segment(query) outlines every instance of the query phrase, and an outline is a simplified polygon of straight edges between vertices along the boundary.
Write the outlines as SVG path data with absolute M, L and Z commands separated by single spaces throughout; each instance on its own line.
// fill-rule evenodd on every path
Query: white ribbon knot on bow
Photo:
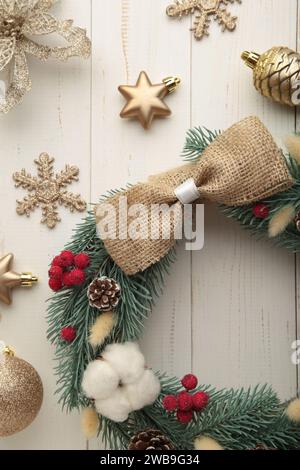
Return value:
M 193 178 L 190 178 L 182 184 L 175 189 L 175 194 L 177 198 L 183 205 L 188 204 L 190 204 L 194 202 L 200 198 L 200 193 L 197 187 Z

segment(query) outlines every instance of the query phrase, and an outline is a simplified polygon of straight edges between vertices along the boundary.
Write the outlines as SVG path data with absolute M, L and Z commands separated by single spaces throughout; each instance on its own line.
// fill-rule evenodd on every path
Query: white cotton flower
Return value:
M 123 422 L 127 420 L 129 416 L 129 413 L 133 411 L 130 403 L 125 393 L 123 387 L 118 387 L 112 394 L 110 397 L 104 400 L 96 400 L 95 405 L 98 413 L 107 418 L 115 422 Z
M 105 399 L 109 397 L 117 388 L 119 384 L 119 379 L 118 375 L 114 369 L 112 368 L 110 364 L 103 360 L 95 360 L 88 365 L 84 373 L 82 383 L 82 388 L 85 394 L 88 398 L 95 399 Z
M 95 406 L 98 413 L 103 416 L 115 422 L 123 422 L 127 420 L 131 412 L 140 410 L 146 406 L 153 404 L 160 394 L 161 385 L 159 380 L 151 369 L 145 369 L 145 359 L 139 348 L 138 344 L 129 342 L 122 344 L 112 344 L 107 346 L 101 356 L 101 360 L 96 360 L 89 364 L 84 374 L 82 384 L 83 390 L 87 397 L 95 400 Z
M 133 411 L 139 410 L 154 403 L 158 397 L 160 393 L 161 387 L 160 382 L 151 369 L 147 369 L 139 380 L 135 383 L 127 385 L 124 387 Z
M 103 352 L 102 357 L 111 365 L 118 375 L 122 384 L 128 384 L 136 382 L 143 375 L 145 366 L 145 359 L 137 343 L 127 342 L 122 344 L 112 344 L 106 347 L 105 351 Z

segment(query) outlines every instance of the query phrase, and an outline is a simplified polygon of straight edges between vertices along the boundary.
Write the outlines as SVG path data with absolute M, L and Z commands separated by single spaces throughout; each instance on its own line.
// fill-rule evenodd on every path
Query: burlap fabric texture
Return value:
M 104 239 L 105 247 L 112 258 L 127 275 L 133 275 L 144 270 L 158 261 L 167 254 L 174 244 L 178 217 L 182 212 L 183 206 L 177 199 L 174 190 L 189 178 L 193 178 L 201 195 L 201 202 L 210 201 L 231 206 L 237 206 L 248 205 L 288 189 L 293 183 L 284 159 L 282 152 L 277 146 L 269 132 L 257 117 L 249 117 L 235 124 L 216 139 L 203 153 L 196 164 L 188 164 L 156 176 L 150 177 L 146 183 L 138 184 L 119 194 L 112 197 L 107 201 L 112 209 L 108 211 L 105 203 L 99 204 L 96 208 L 96 221 L 100 236 Z M 165 232 L 164 221 L 160 221 L 160 226 L 155 228 L 159 234 L 158 239 L 151 239 L 151 207 L 158 204 L 165 204 L 172 207 L 173 213 L 169 228 L 171 232 L 167 239 L 163 239 Z M 132 221 L 138 217 L 141 238 L 133 237 L 126 231 Z M 138 213 L 130 214 L 130 208 L 136 204 L 143 204 L 143 210 Z M 121 210 L 120 201 L 124 201 L 126 196 L 127 207 L 126 211 L 127 225 L 124 220 L 124 210 Z M 110 229 L 116 224 L 116 231 Z

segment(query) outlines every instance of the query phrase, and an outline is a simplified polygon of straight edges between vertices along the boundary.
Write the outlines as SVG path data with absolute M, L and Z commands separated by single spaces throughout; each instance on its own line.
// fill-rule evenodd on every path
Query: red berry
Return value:
M 264 219 L 268 217 L 270 212 L 268 206 L 267 206 L 264 204 L 256 204 L 253 208 L 253 214 L 256 218 L 260 219 Z
M 71 276 L 71 272 L 65 272 L 63 275 L 62 281 L 64 286 L 68 288 L 70 288 L 74 286 L 73 280 Z
M 177 418 L 180 423 L 184 424 L 188 424 L 193 418 L 193 412 L 191 411 L 186 411 L 178 410 L 177 413 Z
M 48 273 L 50 278 L 53 279 L 58 280 L 62 280 L 63 272 L 62 268 L 58 266 L 52 265 Z
M 61 330 L 61 338 L 65 341 L 69 343 L 71 343 L 75 340 L 76 336 L 77 333 L 75 328 L 73 327 L 66 327 Z
M 79 253 L 81 254 L 76 255 L 74 259 L 75 266 L 80 269 L 84 269 L 88 267 L 90 263 L 90 259 L 88 255 L 84 253 Z
M 179 393 L 177 401 L 178 401 L 178 409 L 182 411 L 190 411 L 193 407 L 193 401 L 192 397 L 188 392 L 184 391 Z
M 67 274 L 69 274 L 68 279 L 73 286 L 79 286 L 83 284 L 85 280 L 86 276 L 85 277 L 85 272 L 79 269 L 74 269 Z
M 169 412 L 175 411 L 177 408 L 177 397 L 173 395 L 167 395 L 169 396 L 165 396 L 162 402 L 164 409 Z
M 61 290 L 63 286 L 62 284 L 62 280 L 60 279 L 55 279 L 51 278 L 50 280 L 49 278 L 49 287 L 55 292 L 57 292 Z
M 59 257 L 61 256 L 56 256 L 53 260 L 51 264 L 53 265 L 51 266 L 58 266 L 62 268 L 63 268 L 63 262 L 61 258 Z
M 188 374 L 183 378 L 181 382 L 183 386 L 186 390 L 193 390 L 197 387 L 198 383 L 198 380 L 196 376 L 192 374 Z
M 61 260 L 62 264 L 62 266 L 66 268 L 72 266 L 73 266 L 74 260 L 74 254 L 70 251 L 63 251 L 59 256 Z
M 200 411 L 205 408 L 208 404 L 209 400 L 209 396 L 206 392 L 202 391 L 195 393 L 192 398 L 194 411 L 195 410 L 198 411 Z

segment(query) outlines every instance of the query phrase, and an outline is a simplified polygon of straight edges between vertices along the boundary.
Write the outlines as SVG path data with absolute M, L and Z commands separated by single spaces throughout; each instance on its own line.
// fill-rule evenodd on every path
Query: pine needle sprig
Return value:
M 82 377 L 87 364 L 92 360 L 99 356 L 107 344 L 113 341 L 121 342 L 138 340 L 142 333 L 145 321 L 148 317 L 154 304 L 155 299 L 162 291 L 165 277 L 175 259 L 175 249 L 171 250 L 162 261 L 152 266 L 145 271 L 134 276 L 127 276 L 116 264 L 108 254 L 102 240 L 98 237 L 94 213 L 91 211 L 83 222 L 75 230 L 71 242 L 66 245 L 66 249 L 76 253 L 86 252 L 90 259 L 90 265 L 86 272 L 86 280 L 83 286 L 77 288 L 65 289 L 54 295 L 49 304 L 47 317 L 48 321 L 48 338 L 56 348 L 56 361 L 55 372 L 57 376 L 57 393 L 59 397 L 59 403 L 69 411 L 86 406 L 89 402 L 82 393 L 81 388 Z M 90 346 L 88 341 L 91 328 L 100 312 L 89 305 L 87 290 L 90 283 L 97 277 L 106 276 L 115 279 L 122 288 L 122 300 L 116 310 L 116 325 L 111 335 L 101 347 L 95 350 Z M 61 330 L 67 326 L 73 326 L 77 332 L 77 337 L 71 346 L 61 339 Z
M 183 150 L 182 155 L 185 161 L 192 162 L 196 162 L 202 154 L 207 147 L 212 143 L 221 132 L 219 131 L 213 131 L 209 130 L 204 127 L 197 127 L 187 131 L 187 135 L 185 145 Z
M 160 376 L 162 387 L 161 395 L 153 405 L 142 410 L 131 414 L 129 420 L 124 423 L 115 423 L 104 419 L 102 437 L 105 444 L 108 448 L 127 449 L 131 436 L 148 428 L 158 429 L 169 438 L 177 450 L 192 450 L 194 441 L 197 437 L 206 436 L 215 439 L 224 449 L 233 450 L 249 450 L 254 449 L 259 445 L 272 449 L 297 449 L 300 445 L 300 426 L 292 423 L 285 415 L 284 408 L 276 394 L 269 386 L 258 386 L 254 388 L 235 390 L 231 389 L 217 390 L 209 386 L 200 386 L 196 389 L 206 391 L 210 397 L 209 405 L 201 412 L 195 413 L 193 421 L 189 425 L 185 426 L 179 423 L 174 415 L 166 412 L 162 405 L 162 398 L 167 394 L 177 394 L 182 388 L 180 381 L 164 374 Z
M 296 160 L 290 155 L 284 155 L 289 170 L 294 182 L 293 186 L 286 191 L 275 195 L 260 202 L 268 206 L 270 213 L 268 218 L 262 220 L 255 217 L 253 213 L 253 205 L 249 206 L 233 207 L 222 205 L 219 206 L 221 212 L 229 218 L 236 220 L 246 229 L 252 232 L 254 236 L 258 239 L 268 238 L 268 229 L 271 218 L 279 211 L 287 206 L 293 206 L 295 213 L 300 213 L 300 166 Z M 197 162 L 206 148 L 220 135 L 220 131 L 210 131 L 205 128 L 197 127 L 188 131 L 183 152 L 183 156 L 186 161 Z M 283 233 L 272 239 L 273 244 L 287 249 L 295 253 L 300 252 L 300 234 L 293 222 Z
M 282 209 L 288 206 L 292 206 L 297 214 L 300 210 L 300 165 L 289 155 L 285 156 L 287 165 L 294 182 L 293 186 L 286 191 L 275 195 L 262 201 L 269 209 L 269 216 L 262 220 L 255 217 L 253 213 L 253 206 L 230 207 L 222 205 L 220 208 L 221 212 L 229 218 L 237 220 L 246 230 L 250 230 L 257 239 L 268 239 L 268 232 L 269 224 L 273 216 Z M 291 252 L 296 253 L 300 251 L 300 234 L 295 223 L 291 223 L 284 232 L 271 240 L 274 245 L 285 248 Z

